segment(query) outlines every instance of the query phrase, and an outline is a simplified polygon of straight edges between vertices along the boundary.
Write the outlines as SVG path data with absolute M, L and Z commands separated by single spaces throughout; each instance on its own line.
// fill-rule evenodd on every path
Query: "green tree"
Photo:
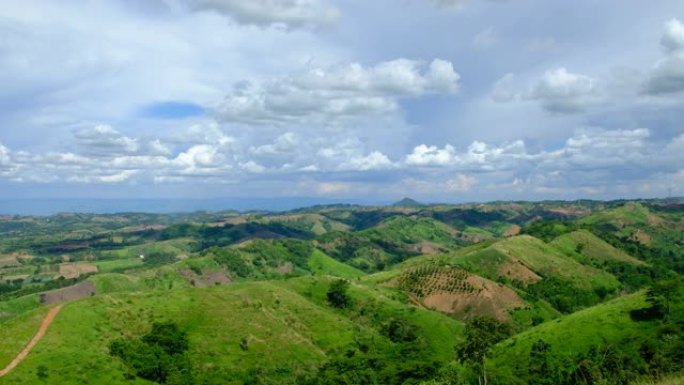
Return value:
M 331 284 L 326 294 L 328 302 L 333 306 L 339 308 L 346 308 L 351 304 L 351 300 L 348 294 L 349 282 L 343 279 L 338 279 Z
M 528 367 L 529 379 L 529 383 L 532 385 L 552 385 L 556 382 L 551 378 L 552 373 L 550 368 L 549 359 L 549 353 L 552 346 L 540 338 L 531 346 L 530 357 L 530 362 Z
M 151 331 L 138 340 L 117 339 L 110 344 L 109 349 L 112 356 L 119 357 L 136 376 L 161 384 L 194 384 L 192 367 L 186 352 L 189 347 L 186 333 L 179 329 L 177 325 L 172 323 L 155 323 L 152 327 Z
M 681 279 L 678 278 L 674 279 L 656 282 L 647 292 L 647 300 L 653 309 L 659 309 L 665 316 L 669 315 L 672 302 L 678 294 L 679 288 L 682 284 Z
M 478 373 L 478 383 L 487 385 L 487 377 L 484 363 L 486 356 L 490 353 L 492 346 L 511 335 L 511 330 L 510 326 L 490 317 L 476 317 L 466 324 L 465 332 L 466 340 L 457 350 L 457 356 L 459 361 L 470 365 Z

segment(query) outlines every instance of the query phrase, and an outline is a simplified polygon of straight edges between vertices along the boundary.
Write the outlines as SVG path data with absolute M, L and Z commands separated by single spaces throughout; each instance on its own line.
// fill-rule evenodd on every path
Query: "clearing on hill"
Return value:
M 428 308 L 453 315 L 462 320 L 467 320 L 476 316 L 485 315 L 493 317 L 501 321 L 511 321 L 510 310 L 528 307 L 524 300 L 517 295 L 514 291 L 505 286 L 467 272 L 462 268 L 454 266 L 441 266 L 429 264 L 409 269 L 397 277 L 389 281 L 388 284 L 406 292 L 417 302 Z

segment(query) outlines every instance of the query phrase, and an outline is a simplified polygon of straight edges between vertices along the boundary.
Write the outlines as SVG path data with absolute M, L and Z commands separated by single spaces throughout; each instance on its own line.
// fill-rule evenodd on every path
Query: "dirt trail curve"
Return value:
M 38 331 L 24 348 L 4 369 L 0 370 L 0 378 L 11 372 L 19 363 L 25 359 L 32 349 L 43 337 L 51 324 L 64 305 L 58 305 L 50 310 L 45 317 Z

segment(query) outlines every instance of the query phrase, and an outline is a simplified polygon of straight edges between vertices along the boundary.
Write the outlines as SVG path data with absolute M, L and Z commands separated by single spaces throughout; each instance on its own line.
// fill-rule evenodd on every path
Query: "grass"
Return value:
M 505 376 L 524 376 L 524 373 L 517 373 L 510 363 L 515 363 L 516 368 L 528 368 L 530 350 L 533 343 L 541 339 L 553 346 L 551 351 L 557 358 L 570 360 L 578 354 L 587 352 L 591 346 L 620 346 L 625 350 L 625 345 L 636 344 L 654 337 L 657 323 L 644 321 L 640 322 L 631 321 L 629 311 L 646 306 L 644 292 L 638 292 L 606 303 L 582 310 L 567 316 L 540 325 L 523 332 L 497 345 L 492 355 L 489 366 L 493 372 L 497 372 Z M 514 384 L 519 382 L 510 382 Z
M 313 275 L 329 275 L 341 277 L 341 278 L 354 279 L 365 275 L 365 273 L 353 267 L 338 261 L 330 257 L 319 250 L 315 249 L 309 258 L 308 265 Z
M 668 376 L 658 379 L 645 379 L 634 382 L 632 385 L 684 385 L 684 374 Z
M 125 369 L 120 362 L 108 355 L 108 342 L 123 336 L 139 336 L 148 331 L 153 321 L 174 321 L 189 333 L 190 355 L 201 383 L 231 384 L 259 382 L 277 384 L 295 383 L 297 375 L 313 371 L 331 356 L 351 346 L 360 335 L 381 344 L 391 344 L 381 332 L 382 322 L 394 318 L 401 318 L 417 326 L 419 335 L 426 340 L 430 356 L 445 363 L 453 359 L 455 345 L 462 334 L 462 324 L 444 315 L 407 306 L 391 291 L 378 290 L 355 282 L 350 290 L 354 305 L 352 309 L 344 310 L 333 309 L 326 303 L 325 293 L 333 277 L 302 277 L 284 281 L 240 283 L 219 287 L 109 294 L 104 294 L 67 304 L 44 338 L 22 364 L 2 380 L 7 384 L 37 383 L 37 368 L 42 365 L 48 369 L 44 384 L 89 384 L 96 383 L 119 384 L 144 383 L 138 380 L 129 381 L 124 378 Z M 12 336 L 16 346 L 8 345 L 0 349 L 0 358 L 12 357 L 35 331 L 45 308 L 25 314 L 4 324 L 0 335 Z M 120 275 L 102 274 L 98 285 L 112 285 Z M 239 346 L 243 339 L 247 341 L 248 349 L 244 350 Z
M 562 235 L 553 240 L 550 244 L 562 251 L 567 255 L 581 262 L 585 257 L 595 262 L 615 261 L 628 263 L 634 265 L 644 265 L 645 263 L 616 248 L 597 237 L 587 230 L 579 230 L 574 232 Z
M 141 335 L 149 329 L 152 322 L 168 320 L 176 322 L 189 334 L 191 349 L 191 358 L 198 369 L 198 377 L 228 384 L 254 381 L 252 376 L 266 375 L 272 383 L 285 383 L 292 381 L 294 374 L 311 369 L 324 360 L 327 352 L 351 343 L 357 327 L 349 320 L 327 309 L 314 304 L 292 291 L 268 282 L 252 282 L 220 287 L 129 294 L 101 295 L 69 304 L 62 310 L 43 340 L 16 370 L 3 379 L 8 384 L 22 384 L 36 382 L 36 368 L 43 364 L 48 370 L 47 384 L 90 384 L 94 383 L 123 384 L 132 383 L 124 379 L 124 369 L 119 362 L 108 355 L 107 344 L 116 337 Z M 22 325 L 17 323 L 2 329 L 9 335 Z M 249 348 L 244 352 L 239 345 L 243 338 L 247 339 Z
M 0 369 L 4 368 L 24 347 L 38 330 L 43 319 L 48 310 L 48 307 L 41 307 L 30 311 L 26 311 L 19 315 L 9 320 L 0 322 L 0 351 Z
M 503 255 L 515 257 L 523 262 L 532 270 L 541 275 L 558 277 L 566 279 L 578 288 L 587 289 L 602 287 L 612 290 L 620 286 L 619 281 L 609 273 L 581 264 L 564 254 L 552 245 L 547 244 L 540 240 L 530 236 L 523 235 L 510 238 L 494 244 L 492 247 Z
M 106 273 L 116 271 L 120 271 L 132 268 L 141 266 L 145 263 L 138 257 L 134 258 L 129 258 L 113 260 L 106 260 L 96 261 L 90 262 L 94 265 L 97 266 L 100 273 Z

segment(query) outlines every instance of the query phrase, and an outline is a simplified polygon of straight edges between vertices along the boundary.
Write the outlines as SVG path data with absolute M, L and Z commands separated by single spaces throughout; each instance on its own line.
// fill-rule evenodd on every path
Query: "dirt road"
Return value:
M 0 378 L 11 372 L 19 363 L 25 359 L 32 349 L 43 337 L 51 324 L 60 311 L 63 305 L 58 305 L 50 310 L 45 317 L 38 331 L 24 348 L 4 369 L 0 370 Z

